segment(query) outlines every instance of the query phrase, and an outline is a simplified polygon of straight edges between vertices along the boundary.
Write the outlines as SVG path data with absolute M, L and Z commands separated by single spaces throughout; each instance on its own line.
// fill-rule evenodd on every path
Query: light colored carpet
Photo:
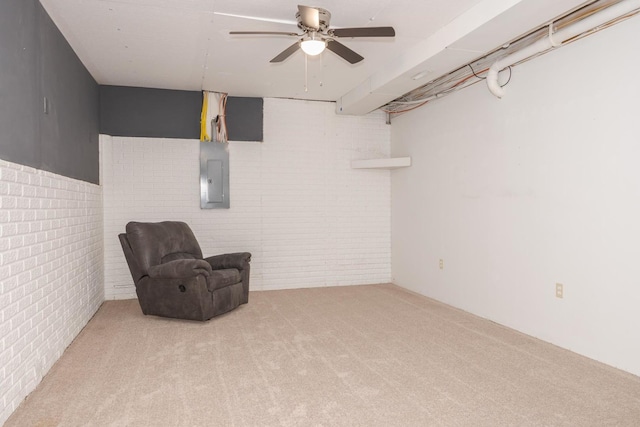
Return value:
M 253 292 L 248 305 L 205 323 L 142 316 L 136 300 L 106 302 L 43 381 L 7 422 L 6 426 L 456 426 L 525 426 L 564 425 L 571 426 L 640 425 L 640 378 L 609 367 L 391 285 L 363 286 Z

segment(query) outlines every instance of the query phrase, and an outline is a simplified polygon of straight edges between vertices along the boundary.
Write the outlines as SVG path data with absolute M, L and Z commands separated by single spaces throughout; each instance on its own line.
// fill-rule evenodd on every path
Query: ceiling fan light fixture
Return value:
M 318 55 L 324 51 L 326 47 L 326 42 L 323 40 L 316 39 L 313 37 L 310 39 L 301 41 L 301 48 L 305 54 L 312 56 Z
M 395 31 L 393 27 L 374 27 L 330 28 L 331 13 L 324 8 L 298 5 L 298 11 L 295 15 L 300 34 L 280 31 L 229 31 L 230 35 L 283 35 L 297 37 L 296 42 L 271 59 L 269 63 L 281 63 L 301 49 L 306 56 L 319 56 L 326 49 L 330 51 L 351 64 L 357 64 L 365 58 L 338 41 L 339 38 L 374 37 L 395 37 Z

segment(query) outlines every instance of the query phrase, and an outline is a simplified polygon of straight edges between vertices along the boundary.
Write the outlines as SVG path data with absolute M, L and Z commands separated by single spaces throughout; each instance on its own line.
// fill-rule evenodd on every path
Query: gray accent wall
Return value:
M 232 141 L 263 141 L 263 98 L 239 97 L 228 97 L 226 108 L 226 119 L 228 139 Z
M 17 163 L 35 167 L 40 166 L 40 100 L 39 68 L 40 64 L 38 52 L 39 38 L 36 29 L 38 25 L 38 11 L 39 3 L 33 0 L 1 0 L 0 5 L 0 158 Z
M 37 0 L 1 0 L 0 5 L 0 159 L 25 165 L 88 182 L 99 183 L 99 149 L 98 145 L 99 99 L 98 85 L 80 61 L 41 5 Z
M 100 86 L 100 133 L 115 136 L 200 139 L 200 122 L 202 103 L 202 92 L 115 86 Z M 228 97 L 226 116 L 229 140 L 236 141 L 263 141 L 263 98 Z
M 100 86 L 100 133 L 115 136 L 154 137 L 196 139 L 200 139 L 200 118 L 202 102 L 202 93 L 198 91 L 186 91 L 114 86 Z

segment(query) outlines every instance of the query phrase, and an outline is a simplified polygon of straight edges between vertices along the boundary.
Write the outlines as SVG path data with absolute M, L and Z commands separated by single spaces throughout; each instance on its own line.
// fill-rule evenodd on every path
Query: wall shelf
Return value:
M 351 161 L 351 169 L 394 169 L 398 168 L 407 167 L 411 165 L 411 157 L 401 157 L 397 158 L 385 158 L 377 159 L 355 160 Z

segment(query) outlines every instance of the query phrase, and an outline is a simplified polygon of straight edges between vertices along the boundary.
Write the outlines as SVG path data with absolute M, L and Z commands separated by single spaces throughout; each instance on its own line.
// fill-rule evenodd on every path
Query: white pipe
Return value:
M 489 69 L 486 80 L 489 89 L 492 94 L 499 98 L 504 97 L 504 89 L 498 84 L 498 73 L 502 70 L 510 66 L 534 55 L 545 51 L 554 47 L 554 44 L 561 44 L 568 40 L 594 28 L 598 27 L 611 21 L 619 17 L 623 16 L 640 8 L 640 0 L 624 0 L 601 11 L 600 11 L 554 33 L 552 38 L 546 37 L 522 49 L 495 62 Z

